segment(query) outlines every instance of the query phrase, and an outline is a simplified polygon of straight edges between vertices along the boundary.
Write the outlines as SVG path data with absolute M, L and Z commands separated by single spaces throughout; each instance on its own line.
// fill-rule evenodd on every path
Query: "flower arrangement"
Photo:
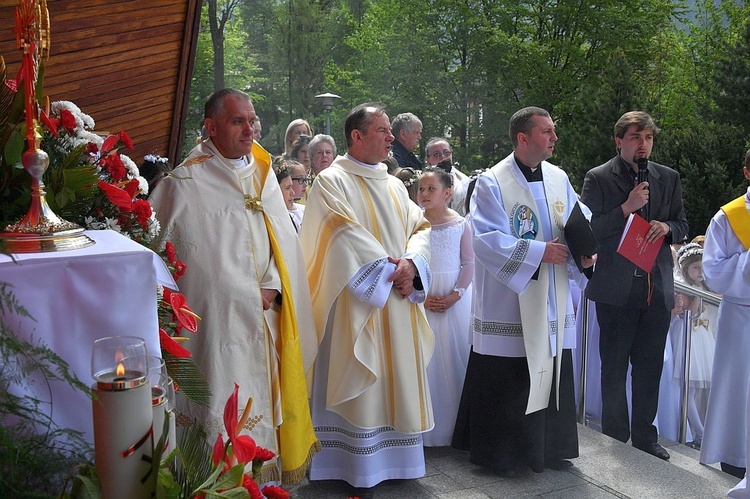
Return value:
M 202 437 L 202 431 L 197 424 L 186 428 L 185 445 L 180 451 L 180 462 L 172 467 L 174 455 L 169 456 L 162 463 L 159 475 L 157 497 L 188 497 L 202 499 L 213 497 L 225 497 L 259 499 L 288 499 L 291 495 L 282 487 L 270 485 L 261 488 L 257 482 L 263 463 L 276 457 L 273 452 L 257 445 L 252 437 L 240 433 L 250 414 L 252 398 L 248 400 L 244 410 L 239 416 L 238 394 L 239 386 L 235 384 L 234 390 L 226 402 L 223 415 L 223 420 L 227 438 L 220 433 L 211 449 Z M 206 459 L 209 450 L 211 458 Z

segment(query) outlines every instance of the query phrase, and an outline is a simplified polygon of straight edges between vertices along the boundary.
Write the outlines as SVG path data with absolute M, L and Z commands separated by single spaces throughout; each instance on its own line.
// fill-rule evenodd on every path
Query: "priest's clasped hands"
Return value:
M 567 246 L 558 242 L 560 238 L 556 238 L 551 241 L 547 242 L 542 259 L 542 263 L 548 263 L 556 265 L 561 265 L 566 263 L 569 251 Z M 590 257 L 584 256 L 581 257 L 581 263 L 583 268 L 589 268 L 593 266 L 597 258 L 596 254 Z
M 397 291 L 402 295 L 402 298 L 407 298 L 413 291 L 413 282 L 417 272 L 415 264 L 410 260 L 404 258 L 396 259 L 389 256 L 387 260 L 391 263 L 396 264 L 396 269 L 388 279 L 388 282 L 392 282 Z

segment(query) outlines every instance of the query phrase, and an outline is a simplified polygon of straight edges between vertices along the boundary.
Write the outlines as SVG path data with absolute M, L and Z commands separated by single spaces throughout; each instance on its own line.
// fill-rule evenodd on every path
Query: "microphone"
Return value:
M 638 168 L 637 179 L 638 183 L 646 182 L 648 178 L 648 172 L 647 168 L 648 164 L 648 158 L 638 158 L 637 161 Z M 647 203 L 639 210 L 641 215 L 645 220 L 649 221 L 649 204 Z M 645 189 L 648 190 L 648 187 Z
M 648 172 L 647 168 L 648 164 L 648 158 L 637 158 L 638 171 L 637 176 L 637 180 L 639 184 L 648 180 Z

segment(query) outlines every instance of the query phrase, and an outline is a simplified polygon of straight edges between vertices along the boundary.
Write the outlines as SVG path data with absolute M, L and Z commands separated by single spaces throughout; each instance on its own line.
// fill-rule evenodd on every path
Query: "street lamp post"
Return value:
M 314 96 L 317 100 L 318 98 L 326 111 L 326 135 L 330 135 L 330 112 L 334 105 L 337 99 L 341 99 L 341 97 L 337 95 L 330 93 L 325 93 Z

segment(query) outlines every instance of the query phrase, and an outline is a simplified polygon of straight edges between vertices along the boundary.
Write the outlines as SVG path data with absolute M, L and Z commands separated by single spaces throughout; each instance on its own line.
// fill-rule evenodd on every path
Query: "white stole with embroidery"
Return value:
M 524 342 L 530 379 L 530 390 L 526 415 L 548 407 L 553 375 L 553 357 L 557 358 L 554 367 L 559 374 L 562 356 L 567 298 L 569 292 L 567 265 L 552 265 L 557 310 L 555 331 L 550 331 L 547 313 L 547 305 L 550 282 L 548 269 L 550 264 L 542 263 L 537 280 L 530 282 L 526 290 L 519 295 L 519 300 Z M 509 222 L 513 235 L 519 238 L 544 241 L 540 223 L 540 212 L 528 183 L 514 162 L 503 162 L 491 170 L 501 189 L 504 207 L 510 218 Z M 564 218 L 566 211 L 567 189 L 567 177 L 552 166 L 547 166 L 542 163 L 543 179 L 552 238 L 559 237 L 559 243 L 564 243 Z M 558 374 L 555 389 L 559 408 L 559 386 L 560 378 Z

